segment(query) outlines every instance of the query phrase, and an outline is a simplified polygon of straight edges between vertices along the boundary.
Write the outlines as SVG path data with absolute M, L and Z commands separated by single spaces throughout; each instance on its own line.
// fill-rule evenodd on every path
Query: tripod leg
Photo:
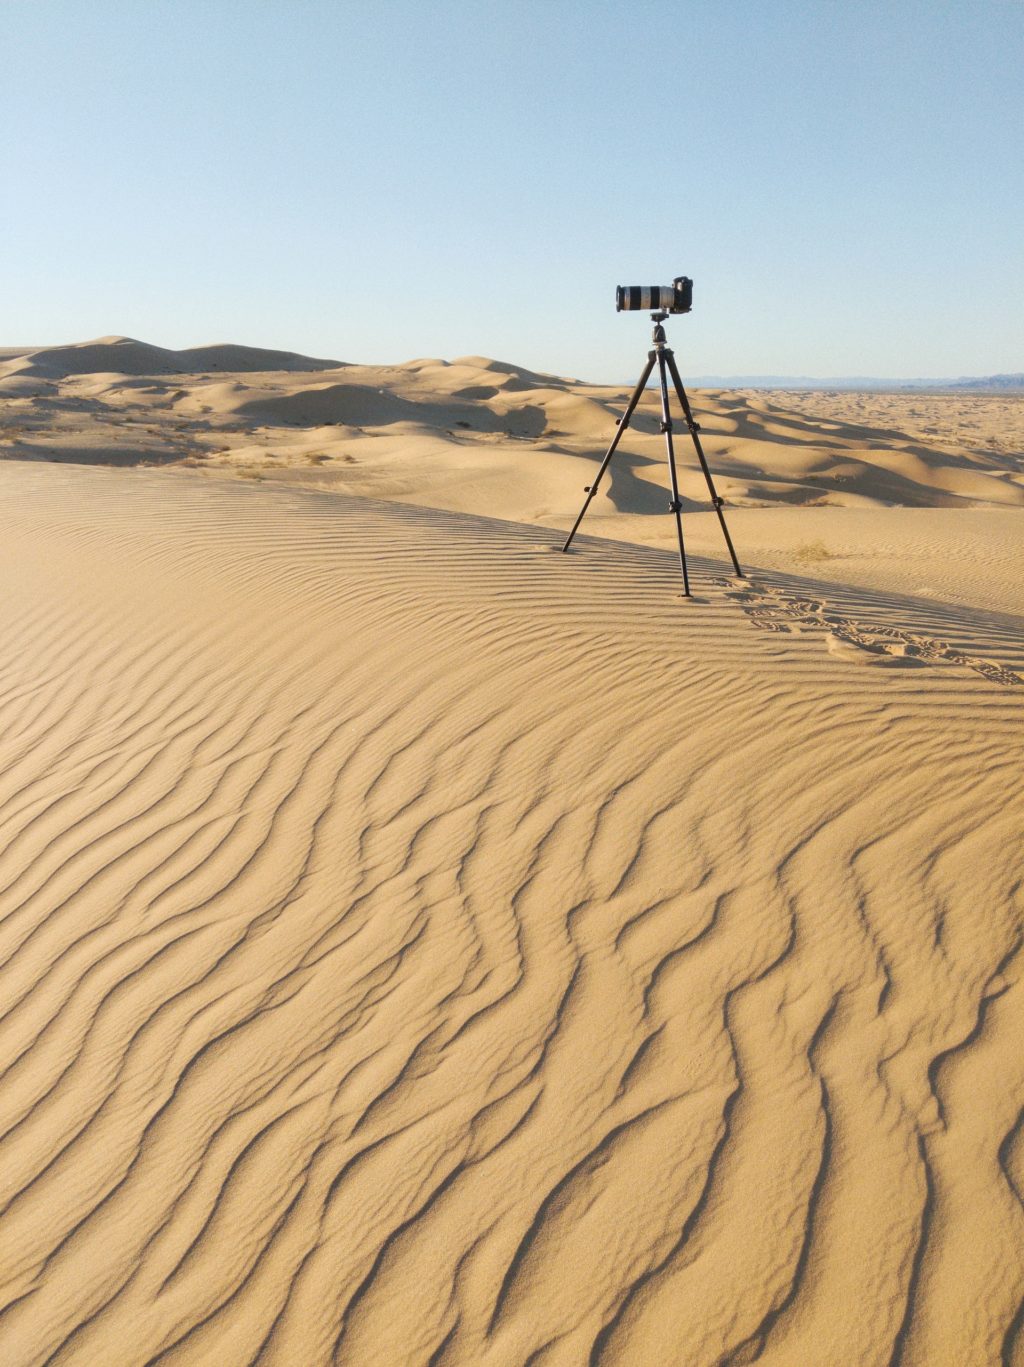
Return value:
M 723 534 L 737 577 L 744 577 L 722 511 L 722 500 L 717 494 L 698 434 L 699 429 L 693 417 L 689 402 L 672 351 L 668 350 L 666 354 L 667 363 L 671 372 L 674 387 L 685 416 L 696 451 Z
M 593 482 L 586 490 L 587 496 L 579 514 L 562 548 L 563 553 L 568 550 L 591 501 L 595 495 L 601 480 L 640 400 L 655 363 L 655 351 L 649 353 L 647 363 L 634 390 L 624 415 L 617 422 L 617 429 Z
M 665 435 L 672 496 L 670 508 L 675 517 L 680 561 L 685 596 L 690 596 L 690 592 L 681 518 L 681 511 L 674 454 L 666 375 L 666 358 L 664 348 L 659 348 L 657 355 L 659 369 L 662 415 L 661 427 Z

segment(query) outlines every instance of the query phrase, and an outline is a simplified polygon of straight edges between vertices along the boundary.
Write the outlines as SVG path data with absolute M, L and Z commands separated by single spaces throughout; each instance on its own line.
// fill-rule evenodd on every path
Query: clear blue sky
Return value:
M 119 332 L 169 346 L 231 340 L 367 362 L 480 353 L 590 379 L 628 380 L 639 371 L 650 333 L 646 315 L 615 315 L 614 285 L 695 278 L 695 310 L 670 332 L 684 373 L 940 376 L 1024 369 L 1024 4 L 1019 0 L 631 0 L 534 0 L 524 3 L 459 0 L 3 0 L 0 32 L 2 344 L 54 343 Z

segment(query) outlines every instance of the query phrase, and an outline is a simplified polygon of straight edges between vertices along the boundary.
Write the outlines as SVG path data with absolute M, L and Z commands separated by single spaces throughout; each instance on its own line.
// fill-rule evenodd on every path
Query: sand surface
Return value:
M 922 412 L 814 411 L 815 398 L 700 393 L 698 407 L 748 580 L 729 574 L 709 515 L 689 512 L 695 599 L 681 600 L 656 431 L 639 432 L 573 554 L 558 553 L 622 394 L 480 361 L 367 368 L 217 347 L 182 355 L 117 340 L 13 356 L 0 369 L 3 660 L 0 664 L 0 1174 L 0 1362 L 18 1364 L 480 1364 L 735 1364 L 1024 1365 L 1024 609 L 1019 582 L 1024 490 L 1019 404 L 972 395 L 955 431 L 948 396 L 908 397 Z

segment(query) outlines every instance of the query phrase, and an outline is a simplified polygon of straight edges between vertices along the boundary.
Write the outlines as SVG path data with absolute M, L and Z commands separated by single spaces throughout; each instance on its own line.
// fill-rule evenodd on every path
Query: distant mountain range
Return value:
M 886 379 L 875 377 L 837 377 L 819 378 L 803 376 L 761 375 L 735 376 L 720 376 L 710 375 L 687 378 L 687 382 L 697 387 L 722 388 L 823 389 L 870 390 L 939 390 L 999 392 L 1011 392 L 1024 391 L 1024 372 L 978 377 L 911 379 Z

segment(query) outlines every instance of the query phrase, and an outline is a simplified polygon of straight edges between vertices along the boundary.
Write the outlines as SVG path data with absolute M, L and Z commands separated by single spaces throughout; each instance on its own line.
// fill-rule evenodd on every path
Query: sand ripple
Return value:
M 1007 1364 L 1024 1362 L 1024 984 L 1023 980 L 1024 648 L 1018 622 L 772 575 L 746 587 L 698 561 L 694 604 L 678 599 L 672 557 L 634 546 L 590 543 L 562 558 L 546 532 L 464 515 L 150 474 L 6 464 L 1 468 L 4 657 L 0 661 L 0 1170 L 2 1176 L 0 1361 L 21 1364 L 744 1364 Z

